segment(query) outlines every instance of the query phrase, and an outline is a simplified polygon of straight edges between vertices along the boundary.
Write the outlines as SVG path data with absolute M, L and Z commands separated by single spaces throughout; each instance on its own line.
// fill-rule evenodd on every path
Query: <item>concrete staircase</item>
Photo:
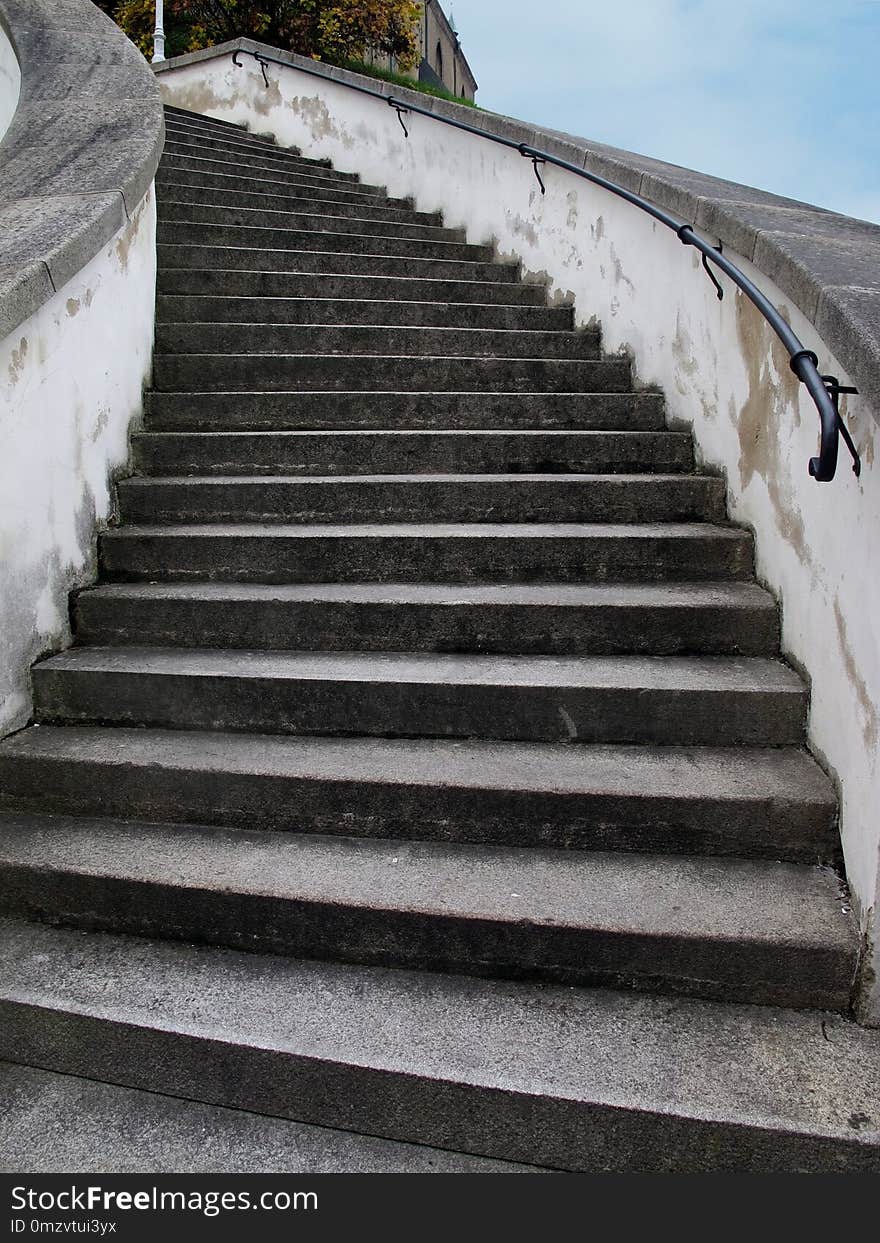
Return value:
M 374 1168 L 427 1168 L 415 1145 L 570 1170 L 875 1170 L 880 1167 L 878 1038 L 847 1018 L 859 942 L 838 871 L 834 788 L 803 747 L 808 690 L 780 658 L 777 605 L 754 581 L 751 536 L 726 523 L 723 481 L 695 472 L 690 436 L 665 428 L 661 395 L 634 391 L 628 361 L 601 356 L 600 340 L 485 247 L 353 177 L 219 122 L 170 109 L 158 183 L 160 269 L 154 387 L 134 450 L 135 475 L 119 486 L 121 522 L 100 541 L 101 582 L 73 601 L 77 645 L 34 668 L 36 724 L 0 745 L 1 1058 L 112 1085 L 135 1109 L 139 1088 L 199 1103 L 251 1127 L 309 1124 L 350 1132 L 333 1168 L 358 1165 L 356 1133 L 395 1140 Z

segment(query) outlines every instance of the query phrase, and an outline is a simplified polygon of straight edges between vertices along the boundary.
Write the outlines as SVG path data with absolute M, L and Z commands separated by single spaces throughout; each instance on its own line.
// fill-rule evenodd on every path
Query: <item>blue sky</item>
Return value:
M 451 7 L 464 49 L 480 85 L 477 101 L 487 108 L 878 222 L 880 205 L 880 0 L 621 0 L 552 0 L 545 4 L 511 0 L 443 0 L 447 13 Z

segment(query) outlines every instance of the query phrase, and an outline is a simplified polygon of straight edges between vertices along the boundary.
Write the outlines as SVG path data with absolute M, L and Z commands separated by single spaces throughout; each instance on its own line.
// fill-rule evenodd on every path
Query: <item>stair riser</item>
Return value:
M 495 482 L 460 477 L 450 482 L 440 482 L 427 475 L 415 481 L 395 481 L 394 475 L 371 483 L 366 478 L 352 483 L 302 480 L 251 482 L 192 478 L 181 482 L 141 479 L 123 481 L 118 485 L 122 520 L 131 523 L 220 523 L 495 522 L 611 522 L 615 523 L 716 520 L 724 515 L 722 481 L 688 477 L 592 477 L 589 483 L 558 477 L 545 482 L 528 478 Z
M 276 186 L 263 191 L 231 190 L 222 186 L 211 187 L 181 182 L 177 183 L 166 178 L 159 182 L 159 203 L 162 210 L 172 205 L 189 204 L 200 207 L 207 204 L 212 208 L 249 209 L 310 214 L 319 213 L 333 216 L 439 227 L 443 222 L 441 213 L 419 212 L 410 207 L 385 205 L 404 201 L 380 199 L 364 195 L 361 202 L 353 201 L 357 196 L 317 192 L 299 195 L 285 194 L 282 187 Z
M 616 850 L 760 858 L 812 864 L 832 860 L 838 847 L 833 808 L 803 800 L 692 798 L 670 794 L 639 798 L 603 793 L 541 792 L 429 784 L 322 779 L 224 771 L 221 766 L 208 771 L 129 763 L 113 751 L 109 762 L 52 760 L 0 755 L 0 808 L 88 815 L 338 836 L 517 846 L 544 846 L 583 850 Z
M 452 241 L 424 241 L 400 235 L 395 226 L 390 226 L 385 234 L 359 235 L 342 229 L 321 228 L 317 230 L 268 228 L 200 223 L 165 223 L 159 222 L 157 238 L 160 244 L 173 246 L 195 244 L 207 246 L 256 248 L 271 251 L 276 249 L 318 251 L 330 250 L 337 253 L 490 263 L 493 258 L 493 248 Z
M 469 738 L 518 741 L 717 746 L 769 746 L 799 744 L 803 739 L 806 697 L 796 692 L 754 692 L 549 686 L 502 686 L 306 678 L 206 676 L 149 672 L 73 671 L 40 664 L 33 669 L 35 710 L 39 720 L 52 723 L 94 723 L 255 733 L 338 736 Z
M 753 571 L 751 541 L 745 536 L 718 541 L 708 536 L 676 539 L 582 538 L 512 536 L 504 539 L 466 539 L 439 535 L 387 537 L 356 536 L 204 535 L 184 529 L 173 535 L 154 535 L 133 530 L 99 537 L 103 571 L 113 580 L 270 582 L 434 582 L 438 583 L 523 582 L 702 581 L 749 578 Z
M 157 300 L 157 317 L 160 325 L 231 323 L 330 325 L 394 326 L 416 328 L 442 328 L 448 330 L 492 330 L 569 333 L 573 328 L 573 314 L 569 308 L 552 309 L 534 306 L 482 305 L 478 303 L 451 304 L 443 302 L 376 301 L 302 297 L 298 298 L 259 298 L 178 296 L 172 297 L 160 294 Z
M 341 183 L 311 182 L 306 178 L 275 177 L 270 173 L 237 174 L 233 173 L 213 173 L 185 167 L 178 161 L 163 161 L 156 173 L 157 192 L 160 198 L 175 197 L 180 186 L 192 186 L 200 202 L 211 198 L 214 190 L 255 195 L 262 199 L 263 195 L 281 196 L 292 201 L 306 198 L 311 204 L 316 201 L 337 203 L 353 207 L 388 208 L 409 212 L 415 210 L 410 199 L 390 198 L 380 189 L 349 182 L 349 188 L 343 188 Z
M 848 1006 L 852 962 L 842 949 L 817 952 L 816 947 L 718 939 L 710 942 L 601 929 L 570 928 L 436 914 L 279 898 L 188 886 L 0 864 L 0 908 L 5 914 L 83 929 L 208 944 L 242 950 L 376 966 L 395 967 L 577 985 L 658 990 L 716 1000 L 842 1010 Z
M 193 1033 L 141 1026 L 66 1010 L 6 1000 L 0 1008 L 0 1054 L 7 1059 L 153 1091 L 160 1082 L 165 1093 L 277 1117 L 287 1117 L 331 1127 L 571 1170 L 620 1172 L 821 1171 L 876 1172 L 876 1149 L 859 1143 L 735 1122 L 680 1117 L 637 1109 L 563 1100 L 540 1094 L 441 1081 L 414 1071 L 404 1074 L 267 1049 Z
M 159 202 L 158 220 L 170 224 L 195 224 L 199 229 L 204 224 L 222 227 L 241 227 L 277 230 L 329 231 L 367 236 L 388 237 L 390 221 L 374 220 L 369 218 L 336 215 L 331 206 L 323 211 L 313 205 L 301 213 L 290 210 L 248 209 L 217 205 L 211 202 L 189 203 L 166 201 L 167 195 Z M 465 230 L 407 221 L 393 221 L 395 235 L 412 240 L 463 243 L 466 239 Z
M 178 142 L 175 136 L 166 142 L 162 160 L 173 164 L 190 161 L 208 165 L 208 171 L 247 172 L 251 170 L 267 171 L 276 176 L 308 176 L 314 179 L 348 185 L 361 183 L 358 175 L 339 172 L 326 165 L 302 159 L 275 148 L 253 151 L 214 150 L 204 144 L 200 139 L 195 142 Z
M 332 163 L 328 160 L 305 158 L 297 149 L 289 149 L 243 135 L 224 135 L 206 130 L 196 131 L 178 125 L 172 120 L 166 123 L 166 150 L 185 148 L 195 154 L 221 153 L 221 158 L 237 161 L 241 157 L 253 157 L 263 161 L 278 162 L 282 167 L 295 166 L 332 170 Z
M 388 356 L 471 357 L 531 359 L 598 359 L 598 339 L 596 333 L 536 332 L 512 332 L 459 328 L 440 329 L 409 327 L 334 326 L 263 323 L 165 323 L 156 327 L 155 349 L 160 354 L 204 355 L 209 354 L 290 354 L 359 356 L 366 355 Z
M 85 592 L 75 600 L 76 638 L 84 643 L 281 650 L 470 652 L 533 655 L 770 655 L 778 651 L 778 623 L 773 609 L 693 608 L 669 609 L 531 606 L 453 605 L 371 604 L 313 602 L 229 602 L 108 599 Z
M 629 364 L 619 360 L 572 360 L 398 356 L 394 357 L 329 355 L 239 354 L 157 354 L 154 358 L 154 386 L 159 392 L 259 390 L 284 391 L 337 391 L 392 392 L 405 390 L 471 392 L 624 392 L 631 384 Z
M 197 132 L 207 131 L 224 135 L 252 137 L 256 140 L 270 142 L 274 145 L 274 140 L 259 134 L 253 134 L 247 126 L 208 115 L 194 112 L 165 104 L 164 109 L 166 122 L 186 127 Z
M 379 203 L 386 201 L 387 196 L 382 188 L 374 187 L 365 188 L 358 180 L 347 180 L 331 172 L 323 174 L 305 169 L 287 172 L 278 169 L 277 165 L 265 162 L 238 163 L 166 153 L 162 157 L 157 184 L 161 186 L 169 181 L 177 181 L 181 172 L 199 175 L 201 185 L 208 180 L 224 179 L 229 188 L 252 188 L 255 182 L 271 187 L 282 186 L 291 194 L 302 194 L 310 191 L 321 192 L 349 193 Z
M 632 431 L 656 431 L 664 428 L 663 400 L 656 394 L 584 394 L 408 393 L 404 391 L 393 393 L 145 393 L 146 424 L 155 431 L 248 430 L 370 430 L 377 427 L 434 430 L 500 429 L 613 430 L 622 426 Z
M 271 158 L 278 154 L 303 160 L 302 151 L 296 147 L 279 147 L 271 138 L 258 136 L 238 127 L 221 127 L 215 124 L 196 124 L 182 121 L 172 116 L 166 116 L 165 125 L 166 142 L 202 145 L 210 143 L 210 150 L 215 150 L 214 143 L 220 143 L 223 149 L 233 152 L 244 150 L 249 154 L 265 155 Z M 304 162 L 323 168 L 333 168 L 329 160 L 308 160 Z
M 132 440 L 134 465 L 137 472 L 148 475 L 338 475 L 420 473 L 578 473 L 675 472 L 691 470 L 693 463 L 692 437 L 677 433 L 516 435 L 473 433 L 435 435 L 396 433 L 387 436 L 351 433 L 338 435 L 300 433 L 292 435 L 211 434 L 198 437 L 167 432 L 159 434 L 136 433 Z
M 361 254 L 337 250 L 334 237 L 326 250 L 261 249 L 252 247 L 199 244 L 158 245 L 159 269 L 205 269 L 238 270 L 249 273 L 258 273 L 269 267 L 276 274 L 321 274 L 351 276 L 438 278 L 444 281 L 507 282 L 513 287 L 518 277 L 518 265 L 487 262 L 483 263 L 452 259 L 405 258 L 393 255 Z
M 456 308 L 471 304 L 488 304 L 505 307 L 544 308 L 544 290 L 539 287 L 512 283 L 503 276 L 499 281 L 414 279 L 368 275 L 348 276 L 343 274 L 245 271 L 210 269 L 198 270 L 166 267 L 157 274 L 159 295 L 204 296 L 214 299 L 290 298 L 311 300 L 346 300 L 386 301 L 383 306 L 398 301 L 427 305 L 455 304 Z

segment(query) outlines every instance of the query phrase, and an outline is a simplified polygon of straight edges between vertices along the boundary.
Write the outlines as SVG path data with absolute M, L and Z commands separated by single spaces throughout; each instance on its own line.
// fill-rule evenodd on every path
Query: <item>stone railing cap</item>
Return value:
M 22 81 L 18 107 L 0 147 L 0 337 L 6 337 L 95 256 L 132 215 L 152 183 L 164 143 L 164 119 L 158 86 L 146 60 L 115 24 L 89 0 L 0 0 L 0 20 L 20 63 Z

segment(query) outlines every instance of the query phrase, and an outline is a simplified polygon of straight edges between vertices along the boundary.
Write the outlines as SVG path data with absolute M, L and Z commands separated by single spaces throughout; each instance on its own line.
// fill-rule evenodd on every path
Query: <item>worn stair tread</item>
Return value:
M 223 298 L 230 297 L 333 299 L 344 302 L 356 297 L 369 301 L 389 300 L 469 305 L 471 301 L 485 305 L 545 308 L 545 292 L 541 286 L 517 284 L 507 281 L 466 279 L 446 280 L 417 275 L 392 275 L 328 273 L 190 267 L 186 268 L 162 267 L 158 274 L 159 296 L 178 298 L 186 296 Z
M 194 111 L 190 109 L 185 109 L 175 105 L 164 103 L 163 109 L 166 116 L 179 118 L 182 122 L 186 122 L 195 125 L 202 125 L 246 133 L 252 132 L 242 123 L 233 122 L 207 114 Z
M 252 154 L 241 154 L 224 151 L 215 151 L 197 144 L 178 142 L 173 138 L 166 142 L 163 158 L 166 167 L 185 167 L 190 165 L 209 171 L 220 171 L 233 172 L 238 175 L 240 171 L 252 169 L 261 172 L 270 172 L 289 180 L 305 178 L 318 182 L 342 183 L 357 188 L 362 184 L 358 175 L 340 172 L 324 165 L 296 161 L 296 157 L 284 158 L 287 153 L 271 147 L 265 152 L 257 150 Z
M 111 577 L 162 579 L 185 577 L 258 582 L 426 581 L 446 583 L 516 581 L 532 582 L 744 580 L 752 578 L 753 548 L 749 533 L 704 521 L 643 523 L 475 522 L 312 522 L 285 523 L 274 516 L 271 521 L 187 522 L 131 524 L 107 531 L 98 539 L 102 566 Z
M 266 355 L 348 358 L 355 357 L 422 357 L 467 359 L 497 359 L 557 361 L 600 361 L 596 334 L 557 328 L 544 329 L 410 324 L 309 323 L 230 321 L 210 322 L 188 321 L 159 323 L 156 332 L 156 355 L 210 355 L 224 350 L 232 357 L 248 354 L 257 369 Z M 249 353 L 250 345 L 259 352 Z
M 225 134 L 207 130 L 197 131 L 191 127 L 181 126 L 171 120 L 166 122 L 166 148 L 169 152 L 174 149 L 202 150 L 208 152 L 218 151 L 232 155 L 255 155 L 261 158 L 278 159 L 282 166 L 289 165 L 332 169 L 331 161 L 306 157 L 300 151 L 257 139 L 247 135 Z
M 674 485 L 716 483 L 718 478 L 710 475 L 642 472 L 625 474 L 587 473 L 534 472 L 500 472 L 468 473 L 449 472 L 425 473 L 418 472 L 312 476 L 266 475 L 262 474 L 252 475 L 243 474 L 196 476 L 190 475 L 132 476 L 122 481 L 127 485 L 144 489 L 157 484 L 184 484 L 196 487 L 220 487 L 232 484 L 244 484 L 306 486 L 317 484 L 372 484 L 415 483 L 423 481 L 438 483 L 462 484 L 542 482 L 580 484 L 585 487 L 594 484 L 628 487 L 642 482 Z
M 835 794 L 829 781 L 811 758 L 799 748 L 611 746 L 368 737 L 276 735 L 121 727 L 39 725 L 0 742 L 0 805 L 15 809 L 188 821 L 251 829 L 531 846 L 547 845 L 578 849 L 613 849 L 828 862 L 836 858 Z
M 276 205 L 246 206 L 212 201 L 207 195 L 195 201 L 178 200 L 163 192 L 159 206 L 159 219 L 167 223 L 193 223 L 265 227 L 300 230 L 320 228 L 346 232 L 367 232 L 393 229 L 403 236 L 412 235 L 415 239 L 464 242 L 466 238 L 465 229 L 438 224 L 430 219 L 412 219 L 402 215 L 392 221 L 373 215 L 335 212 L 333 203 L 314 202 L 300 207 L 280 207 Z
M 81 1074 L 100 1066 L 105 1077 L 145 1087 L 161 1067 L 164 1090 L 251 1109 L 271 1100 L 271 1112 L 340 1125 L 370 1120 L 369 1129 L 452 1146 L 464 1130 L 470 1151 L 496 1152 L 503 1142 L 507 1156 L 576 1169 L 740 1168 L 880 1169 L 876 1102 L 880 1094 L 880 1040 L 839 1016 L 615 992 L 528 985 L 407 971 L 336 965 L 3 922 L 0 961 L 0 1008 L 5 1018 L 0 1053 L 23 1060 L 52 1057 L 58 1069 Z M 471 1105 L 464 1122 L 443 1108 L 452 1098 Z M 520 1132 L 511 1122 L 525 1110 L 533 1121 Z M 241 1054 L 262 1051 L 249 1075 Z
M 778 614 L 774 599 L 753 583 L 565 585 L 382 583 L 355 584 L 105 584 L 80 592 L 75 603 L 76 632 L 83 642 L 276 649 L 373 650 L 420 650 L 558 654 L 573 653 L 679 653 L 767 655 L 778 651 Z
M 490 441 L 509 441 L 513 444 L 528 444 L 542 441 L 589 445 L 607 442 L 621 447 L 642 442 L 652 444 L 691 444 L 689 433 L 668 429 L 521 428 L 476 427 L 467 429 L 443 428 L 434 429 L 390 427 L 372 427 L 368 429 L 331 429 L 327 430 L 299 429 L 228 429 L 218 426 L 194 431 L 137 431 L 132 434 L 137 440 L 158 443 L 177 442 L 184 446 L 204 444 L 207 448 L 224 443 L 293 444 L 314 440 L 323 443 L 358 441 L 368 446 L 372 443 L 392 443 L 411 439 L 415 443 L 429 446 L 434 441 L 441 442 L 459 441 L 464 444 L 473 444 L 484 438 Z
M 281 275 L 371 276 L 438 279 L 442 281 L 503 282 L 514 284 L 519 276 L 517 264 L 491 260 L 481 261 L 468 258 L 442 257 L 315 249 L 277 248 L 219 244 L 208 242 L 165 243 L 160 240 L 156 246 L 162 271 L 208 269 L 237 270 L 244 273 L 263 272 L 269 267 Z M 329 235 L 317 234 L 326 239 Z
M 6 1174 L 96 1173 L 113 1174 L 176 1174 L 473 1173 L 540 1173 L 537 1167 L 465 1155 L 211 1105 L 137 1089 L 5 1062 L 0 1064 L 0 1147 Z
M 516 743 L 473 740 L 296 737 L 237 733 L 42 725 L 24 730 L 0 742 L 0 758 L 62 759 L 114 768 L 132 764 L 158 770 L 251 773 L 282 777 L 330 778 L 357 787 L 360 783 L 495 790 L 570 792 L 592 791 L 649 800 L 654 796 L 681 799 L 709 797 L 720 802 L 756 801 L 765 804 L 810 804 L 833 809 L 834 790 L 824 773 L 805 751 L 797 748 L 606 746 L 592 745 L 575 748 L 555 743 Z
M 204 202 L 219 207 L 254 208 L 273 211 L 315 213 L 347 217 L 358 216 L 373 221 L 381 219 L 432 225 L 442 225 L 442 216 L 440 212 L 421 211 L 408 204 L 408 200 L 388 198 L 377 202 L 366 195 L 359 199 L 355 195 L 350 202 L 332 191 L 297 194 L 274 184 L 269 190 L 227 188 L 217 185 L 163 179 L 159 184 L 159 201 L 194 206 Z
M 258 538 L 273 537 L 289 539 L 335 538 L 390 539 L 406 538 L 487 539 L 500 541 L 526 538 L 636 540 L 712 539 L 724 543 L 740 544 L 749 538 L 742 529 L 704 522 L 668 523 L 396 523 L 339 524 L 182 523 L 174 524 L 149 524 L 111 529 L 102 534 L 105 540 L 171 536 L 199 536 L 205 538 Z
M 188 890 L 208 890 L 334 906 L 348 906 L 550 928 L 588 929 L 643 937 L 809 946 L 838 951 L 844 966 L 843 993 L 849 988 L 857 944 L 851 910 L 840 880 L 830 868 L 737 859 L 506 847 L 276 833 L 98 818 L 5 813 L 0 814 L 0 867 L 74 873 Z
M 193 391 L 146 392 L 145 397 L 147 425 L 151 431 L 181 431 L 326 430 L 349 429 L 364 433 L 396 421 L 402 430 L 464 431 L 494 427 L 502 431 L 543 429 L 612 431 L 631 430 L 665 431 L 662 399 L 655 393 L 529 393 L 407 391 L 327 391 L 283 392 L 276 390 Z
M 165 220 L 160 217 L 158 225 L 158 241 L 163 244 L 235 245 L 244 249 L 302 251 L 322 251 L 336 248 L 343 253 L 374 254 L 403 258 L 456 259 L 488 263 L 493 261 L 494 255 L 490 245 L 443 238 L 434 240 L 402 237 L 398 226 L 390 222 L 384 222 L 385 232 L 361 234 L 337 227 L 332 228 L 263 226 L 252 224 L 224 224 L 199 219 L 188 221 Z
M 246 295 L 240 296 L 225 294 L 206 295 L 196 294 L 160 295 L 160 306 L 172 310 L 190 305 L 209 310 L 221 310 L 231 305 L 235 308 L 252 308 L 264 311 L 280 311 L 290 306 L 319 310 L 323 307 L 335 308 L 409 308 L 420 309 L 437 306 L 436 300 L 404 298 L 389 300 L 385 297 L 312 297 L 292 295 Z M 570 313 L 570 308 L 549 308 L 542 306 L 525 306 L 514 303 L 472 301 L 468 302 L 443 302 L 443 308 L 451 314 L 473 311 L 488 311 L 495 312 L 516 311 L 528 319 L 537 313 L 562 317 Z M 165 318 L 165 323 L 245 323 L 272 324 L 286 322 L 276 314 L 263 319 L 244 318 L 239 320 L 215 319 L 208 316 L 200 320 Z M 323 321 L 319 319 L 314 321 L 295 321 L 304 326 L 310 324 L 324 326 Z M 511 286 L 503 283 L 498 288 L 509 293 Z M 378 320 L 375 326 L 399 327 L 397 324 L 384 325 Z M 375 294 L 386 292 L 384 288 L 375 288 Z M 400 281 L 407 278 L 387 278 Z M 482 282 L 470 282 L 478 287 Z M 353 278 L 369 280 L 378 278 Z M 490 328 L 483 331 L 499 331 Z
M 166 124 L 166 155 L 189 154 L 224 160 L 241 160 L 248 167 L 254 158 L 261 163 L 277 164 L 279 169 L 295 171 L 316 169 L 321 172 L 337 172 L 329 161 L 306 157 L 293 150 L 246 138 L 242 139 L 211 134 L 195 134 L 189 130 Z
M 34 666 L 34 673 L 74 673 L 106 672 L 194 677 L 307 681 L 333 680 L 375 684 L 391 682 L 419 685 L 505 686 L 615 689 L 637 692 L 689 690 L 717 694 L 792 695 L 799 699 L 807 693 L 799 676 L 779 660 L 758 657 L 530 656 L 424 653 L 259 652 L 235 650 L 82 646 L 71 648 Z
M 519 607 L 583 609 L 695 609 L 713 608 L 758 610 L 775 614 L 777 605 L 767 590 L 754 583 L 740 582 L 653 584 L 624 583 L 614 584 L 435 584 L 427 583 L 275 584 L 200 583 L 192 584 L 134 583 L 130 584 L 100 583 L 83 591 L 78 598 L 106 599 L 203 601 L 219 605 L 238 601 L 259 603 L 298 602 L 388 603 L 398 605 L 419 604 L 455 607 Z
M 166 475 L 132 476 L 123 481 L 126 488 L 148 491 L 158 486 L 181 486 L 195 490 L 223 488 L 235 485 L 269 487 L 275 485 L 292 488 L 363 486 L 404 486 L 416 484 L 450 485 L 464 489 L 489 484 L 496 485 L 527 486 L 532 483 L 617 489 L 623 491 L 640 486 L 650 487 L 667 485 L 679 489 L 710 487 L 713 491 L 719 482 L 715 476 L 682 473 L 646 472 L 623 474 L 568 472 L 480 472 L 468 473 L 438 472 L 410 473 L 386 473 L 314 475 L 263 474 L 195 475 Z
M 347 202 L 375 202 L 379 205 L 400 205 L 411 206 L 411 200 L 388 197 L 383 189 L 354 182 L 320 180 L 297 176 L 285 176 L 282 172 L 264 171 L 251 166 L 241 166 L 235 171 L 212 169 L 197 166 L 193 168 L 187 167 L 187 161 L 181 158 L 160 163 L 156 179 L 157 189 L 160 193 L 165 186 L 172 184 L 188 184 L 207 190 L 222 188 L 235 191 L 241 189 L 249 193 L 269 193 L 281 196 L 291 195 L 298 196 L 315 191 L 324 196 L 339 196 Z
M 242 141 L 271 149 L 287 150 L 294 154 L 300 154 L 297 148 L 279 148 L 274 138 L 269 136 L 256 134 L 246 126 L 195 115 L 186 116 L 170 111 L 166 107 L 165 116 L 166 133 L 172 131 L 198 138 L 203 137 L 209 139 L 228 139 L 232 141 Z

